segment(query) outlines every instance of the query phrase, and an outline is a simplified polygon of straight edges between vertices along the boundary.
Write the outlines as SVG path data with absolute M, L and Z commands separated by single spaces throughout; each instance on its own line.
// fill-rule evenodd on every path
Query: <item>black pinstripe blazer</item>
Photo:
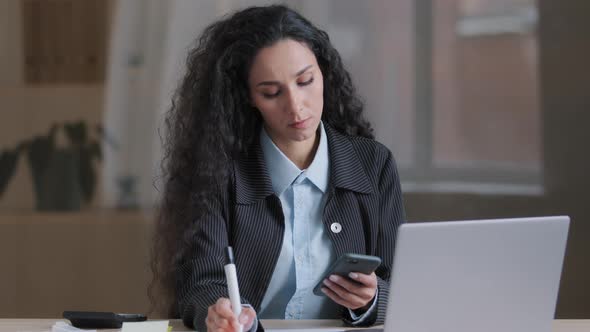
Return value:
M 247 154 L 234 162 L 232 175 L 226 191 L 221 193 L 217 204 L 204 219 L 196 221 L 198 229 L 195 239 L 195 251 L 191 258 L 184 261 L 179 268 L 180 272 L 177 277 L 177 289 L 176 308 L 187 326 L 204 331 L 208 307 L 220 297 L 227 297 L 227 288 L 223 271 L 224 261 L 223 249 L 229 245 L 233 246 L 241 294 L 243 303 L 249 303 L 258 311 L 270 281 L 281 250 L 284 231 L 284 218 L 280 201 L 274 193 L 259 141 L 257 141 Z M 337 256 L 349 252 L 380 256 L 383 264 L 375 271 L 378 278 L 378 310 L 365 325 L 380 323 L 384 321 L 397 227 L 405 220 L 399 179 L 395 163 L 389 150 L 378 142 L 366 138 L 346 136 L 325 124 L 328 141 L 330 162 L 330 182 L 323 220 L 326 231 L 329 235 Z M 342 229 L 339 233 L 332 233 L 330 225 L 335 222 L 341 223 Z M 348 310 L 342 310 L 343 320 L 349 324 Z

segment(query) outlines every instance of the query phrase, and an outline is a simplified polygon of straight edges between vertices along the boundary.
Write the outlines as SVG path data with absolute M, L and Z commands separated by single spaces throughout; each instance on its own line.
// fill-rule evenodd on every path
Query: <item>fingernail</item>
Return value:
M 322 287 L 321 290 L 323 293 L 326 293 L 326 288 Z
M 358 278 L 358 274 L 353 272 L 351 272 L 350 274 L 349 272 L 349 277 L 353 279 L 357 279 Z
M 324 285 L 328 285 L 329 286 L 330 281 L 327 280 L 329 279 L 324 279 L 323 282 Z
M 331 275 L 329 278 L 330 280 L 336 282 L 338 279 L 339 278 L 335 275 Z

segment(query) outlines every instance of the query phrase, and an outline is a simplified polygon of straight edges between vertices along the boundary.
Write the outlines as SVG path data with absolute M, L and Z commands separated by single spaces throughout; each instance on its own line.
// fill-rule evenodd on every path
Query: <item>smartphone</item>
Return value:
M 313 293 L 318 296 L 326 296 L 321 290 L 323 284 L 323 280 L 334 274 L 348 278 L 348 274 L 351 272 L 357 272 L 365 274 L 370 274 L 376 270 L 381 263 L 381 259 L 376 256 L 364 255 L 360 254 L 346 253 L 341 256 L 330 266 L 316 285 L 313 290 Z
M 142 314 L 127 314 L 108 312 L 78 311 L 63 311 L 63 317 L 69 320 L 74 327 L 89 329 L 98 329 L 107 328 L 114 329 L 121 328 L 123 322 L 133 322 L 146 321 L 147 317 Z

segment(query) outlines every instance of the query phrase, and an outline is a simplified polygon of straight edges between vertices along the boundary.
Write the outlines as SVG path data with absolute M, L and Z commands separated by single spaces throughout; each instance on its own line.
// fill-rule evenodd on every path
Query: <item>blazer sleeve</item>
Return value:
M 192 250 L 187 259 L 183 261 L 178 270 L 176 284 L 176 307 L 185 325 L 198 331 L 207 331 L 205 320 L 207 316 L 209 306 L 213 304 L 221 297 L 228 297 L 227 286 L 224 273 L 224 248 L 229 245 L 228 237 L 229 219 L 227 215 L 228 207 L 228 192 L 223 192 L 216 201 L 212 203 L 208 213 L 194 222 L 194 233 L 191 240 Z M 242 298 L 242 304 L 249 304 L 246 300 Z
M 384 263 L 377 271 L 378 278 L 379 298 L 378 298 L 376 319 L 374 324 L 383 324 L 385 319 L 389 295 L 389 282 L 393 266 L 393 262 L 397 232 L 400 225 L 405 222 L 405 212 L 404 210 L 400 179 L 396 164 L 391 152 L 388 151 L 388 156 L 381 175 L 379 183 L 379 191 L 381 198 L 381 202 L 380 206 L 382 219 L 381 218 L 376 254 L 381 257 Z
M 389 294 L 389 282 L 392 269 L 393 259 L 395 247 L 395 241 L 398 227 L 404 222 L 405 218 L 400 180 L 395 161 L 390 151 L 388 151 L 387 157 L 379 176 L 378 183 L 378 190 L 380 218 L 378 222 L 379 231 L 378 233 L 375 256 L 376 255 L 382 258 L 382 264 L 376 271 L 378 286 L 377 306 L 375 310 L 365 319 L 360 323 L 354 324 L 356 326 L 371 326 L 377 324 L 383 324 L 385 319 Z M 350 315 L 345 315 L 344 319 L 346 323 L 353 324 Z

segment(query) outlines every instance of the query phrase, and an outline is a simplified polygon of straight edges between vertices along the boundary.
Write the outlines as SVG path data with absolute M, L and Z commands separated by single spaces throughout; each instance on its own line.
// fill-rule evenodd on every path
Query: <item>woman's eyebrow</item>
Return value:
M 294 77 L 300 76 L 302 74 L 310 68 L 313 66 L 311 65 L 309 65 L 307 66 L 295 74 Z
M 259 83 L 255 86 L 268 85 L 280 85 L 280 82 L 276 81 L 264 81 Z M 312 65 L 309 65 L 304 68 L 296 73 L 294 76 L 294 77 L 298 77 L 312 67 Z

